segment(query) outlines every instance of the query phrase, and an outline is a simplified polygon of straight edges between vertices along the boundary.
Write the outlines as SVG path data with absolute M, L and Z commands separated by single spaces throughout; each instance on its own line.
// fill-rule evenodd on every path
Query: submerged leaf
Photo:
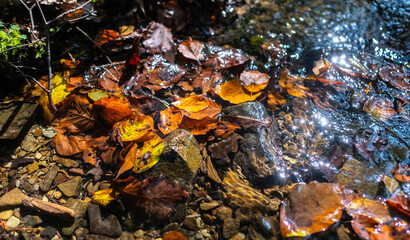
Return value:
M 279 85 L 287 90 L 288 94 L 297 97 L 306 97 L 306 93 L 304 92 L 308 90 L 308 88 L 304 86 L 303 81 L 303 79 L 302 79 L 297 76 L 293 76 L 288 69 L 284 68 L 279 72 L 278 77 L 278 81 Z
M 216 87 L 215 92 L 217 94 L 223 99 L 230 102 L 234 104 L 237 104 L 249 101 L 253 101 L 262 94 L 260 93 L 251 93 L 249 94 L 244 91 L 240 80 L 236 79 L 233 80 L 229 81 L 228 81 Z
M 135 115 L 129 119 L 116 123 L 113 127 L 115 136 L 120 142 L 133 141 L 137 141 L 141 139 L 147 135 L 153 129 L 154 123 L 152 117 L 144 115 Z
M 85 131 L 93 127 L 96 120 L 96 115 L 94 110 L 88 99 L 84 96 L 79 95 L 75 95 L 72 101 L 72 106 L 68 111 L 66 117 L 60 121 L 60 126 L 69 125 L 73 125 L 79 129 Z
M 57 153 L 64 156 L 71 156 L 78 153 L 83 152 L 85 148 L 86 150 L 87 144 L 86 140 L 83 137 L 75 135 L 71 135 L 65 131 L 57 129 L 57 134 L 55 138 L 53 140 L 53 144 L 55 148 Z
M 129 104 L 129 102 L 117 97 L 111 96 L 113 97 L 104 97 L 98 100 L 94 103 L 94 106 L 97 107 L 99 115 L 109 124 L 111 125 L 127 117 L 132 116 L 133 112 Z
M 120 37 L 120 34 L 117 32 L 112 30 L 106 29 L 104 29 L 99 31 L 95 39 L 95 42 L 100 46 L 101 46 L 106 43 L 119 37 Z
M 172 39 L 172 34 L 170 30 L 160 23 L 152 22 L 148 25 L 147 30 L 146 38 L 142 43 L 142 44 L 147 52 L 152 54 L 165 53 L 171 50 L 173 46 L 174 43 Z
M 158 125 L 159 130 L 164 134 L 166 135 L 179 128 L 180 123 L 181 124 L 183 116 L 181 110 L 178 108 L 174 107 L 170 107 L 160 112 L 160 121 Z
M 133 171 L 137 173 L 141 173 L 149 169 L 155 165 L 159 160 L 161 154 L 164 147 L 164 143 L 162 139 L 157 135 L 154 135 L 156 136 L 147 141 L 145 141 L 143 147 L 139 149 L 135 157 L 135 162 L 134 166 Z
M 254 93 L 257 92 L 262 91 L 267 86 L 269 81 L 269 77 L 267 74 L 261 73 L 258 71 L 243 71 L 240 76 L 240 80 L 245 88 L 250 92 Z
M 178 49 L 180 53 L 182 53 L 183 56 L 189 59 L 196 60 L 198 63 L 200 59 L 204 57 L 203 51 L 204 45 L 202 42 L 195 40 L 186 40 L 179 45 Z
M 192 95 L 194 96 L 187 97 L 172 103 L 175 106 L 182 110 L 183 115 L 196 120 L 200 120 L 204 118 L 216 118 L 221 111 L 221 109 L 218 104 L 211 100 L 200 95 Z
M 112 191 L 114 190 L 111 188 L 107 188 L 109 189 L 98 190 L 100 191 L 95 192 L 92 198 L 93 203 L 97 204 L 101 206 L 106 206 L 111 202 L 117 198 L 115 197 L 119 194 Z

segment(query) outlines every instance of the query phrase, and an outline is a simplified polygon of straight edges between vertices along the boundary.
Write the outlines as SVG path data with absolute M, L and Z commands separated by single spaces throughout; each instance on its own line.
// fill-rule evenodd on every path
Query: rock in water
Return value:
M 62 193 L 68 197 L 74 197 L 78 195 L 81 187 L 82 180 L 83 180 L 82 178 L 78 176 L 68 181 L 62 183 L 58 185 L 58 187 Z
M 196 175 L 202 160 L 202 156 L 199 151 L 198 144 L 194 136 L 186 130 L 178 129 L 171 133 L 164 139 L 165 145 L 159 162 L 150 170 L 144 173 L 145 177 L 154 177 L 162 174 L 168 177 L 175 185 L 179 185 L 185 190 L 191 192 L 193 185 L 193 181 Z
M 14 189 L 8 192 L 1 197 L 0 198 L 0 209 L 6 208 L 10 208 L 22 204 L 22 200 L 25 196 L 26 195 L 17 188 L 14 188 Z
M 90 228 L 91 233 L 93 233 L 107 236 L 112 237 L 118 237 L 122 234 L 121 226 L 117 218 L 113 215 L 108 216 L 104 219 L 102 218 L 99 206 L 94 204 L 90 204 L 88 207 L 88 212 Z

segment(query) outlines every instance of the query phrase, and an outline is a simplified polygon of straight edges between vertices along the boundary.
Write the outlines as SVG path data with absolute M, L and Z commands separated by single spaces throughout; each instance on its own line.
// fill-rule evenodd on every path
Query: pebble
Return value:
M 135 238 L 142 238 L 144 235 L 144 231 L 140 229 L 140 230 L 135 231 L 133 234 Z
M 43 129 L 42 135 L 45 137 L 50 139 L 55 137 L 57 134 L 58 133 L 51 128 L 49 128 L 44 130 Z
M 68 197 L 73 197 L 78 195 L 80 190 L 83 178 L 78 176 L 68 181 L 62 183 L 57 186 L 64 195 Z
M 204 211 L 210 210 L 215 208 L 219 206 L 219 203 L 216 201 L 213 201 L 209 202 L 204 202 L 200 204 L 200 208 Z
M 32 185 L 36 182 L 36 179 L 35 178 L 31 178 L 27 180 L 28 183 Z
M 37 142 L 36 138 L 32 135 L 28 135 L 24 141 L 23 142 L 21 146 L 22 149 L 28 152 L 32 152 L 35 148 L 37 146 Z
M 42 135 L 43 134 L 43 130 L 41 128 L 37 128 L 39 129 L 34 130 L 33 135 L 36 137 L 38 137 Z
M 8 210 L 0 212 L 0 219 L 3 220 L 8 220 L 13 214 L 13 210 Z
M 116 215 L 110 215 L 104 219 L 102 219 L 100 209 L 98 205 L 93 204 L 89 204 L 87 208 L 88 212 L 90 231 L 92 233 L 103 235 L 111 237 L 118 237 L 121 235 L 122 231 L 121 226 L 118 220 L 115 216 Z
M 39 165 L 37 161 L 34 161 L 31 165 L 30 163 L 27 167 L 29 175 L 30 174 L 39 169 Z
M 43 223 L 43 221 L 39 216 L 33 215 L 27 215 L 22 218 L 22 222 L 23 222 L 25 227 L 27 227 L 31 228 L 36 226 L 42 223 Z
M 54 179 L 57 175 L 59 169 L 55 164 L 51 169 L 46 175 L 42 181 L 41 181 L 39 185 L 42 191 L 46 192 L 47 191 L 48 191 L 52 184 Z
M 26 154 L 27 153 L 23 150 L 22 150 L 17 153 L 17 157 L 20 158 L 24 157 Z
M 238 233 L 239 231 L 240 223 L 238 219 L 229 218 L 225 220 L 222 227 L 222 233 L 224 238 L 228 239 L 232 237 Z
M 202 229 L 201 232 L 201 234 L 204 236 L 202 237 L 209 238 L 212 236 L 208 233 L 208 230 L 207 229 Z
M 14 189 L 8 192 L 1 197 L 0 198 L 0 208 L 6 208 L 15 206 L 20 205 L 22 204 L 22 200 L 25 196 L 25 194 L 17 188 L 14 188 Z
M 220 207 L 216 209 L 216 216 L 217 216 L 219 220 L 223 221 L 231 217 L 232 215 L 232 209 L 226 206 L 223 205 L 221 206 Z
M 20 219 L 14 216 L 12 216 L 7 220 L 6 225 L 8 227 L 13 228 L 17 227 L 20 223 Z
M 57 157 L 56 156 L 55 161 L 58 163 L 64 166 L 64 167 L 71 168 L 75 168 L 79 166 L 79 164 L 74 160 L 65 158 Z
M 42 158 L 42 154 L 40 152 L 36 152 L 35 154 L 35 158 L 36 160 L 40 160 Z

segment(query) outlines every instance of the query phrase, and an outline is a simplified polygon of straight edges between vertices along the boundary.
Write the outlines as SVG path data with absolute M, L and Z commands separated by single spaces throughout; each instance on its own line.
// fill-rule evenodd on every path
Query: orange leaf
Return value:
M 192 95 L 194 96 L 187 97 L 180 100 L 172 103 L 175 106 L 182 110 L 183 115 L 188 117 L 192 119 L 200 120 L 204 118 L 216 118 L 217 116 L 221 111 L 221 109 L 218 104 L 217 104 L 213 101 L 200 95 Z
M 269 92 L 268 95 L 268 100 L 267 102 L 269 106 L 272 110 L 278 110 L 279 108 L 279 106 L 287 104 L 286 103 L 286 99 L 281 95 L 277 92 Z
M 374 117 L 380 120 L 385 121 L 390 119 L 396 115 L 396 111 L 393 108 L 393 104 L 387 99 L 380 97 L 375 97 L 369 99 L 365 102 L 363 107 L 364 111 L 373 117 Z
M 124 162 L 121 166 L 121 167 L 118 172 L 117 176 L 119 176 L 126 171 L 127 171 L 133 168 L 136 154 L 138 149 L 138 145 L 134 143 L 133 143 L 131 148 L 129 150 L 124 160 Z
M 102 118 L 109 124 L 111 125 L 123 119 L 132 115 L 133 113 L 129 104 L 129 102 L 114 96 L 110 97 L 104 97 L 96 101 L 94 104 L 95 107 L 99 108 L 99 113 Z
M 235 80 L 228 81 L 216 87 L 215 92 L 217 94 L 223 99 L 230 102 L 234 104 L 237 104 L 249 101 L 253 101 L 258 97 L 259 97 L 261 93 L 249 94 L 244 92 L 243 88 L 241 84 L 241 81 L 237 79 L 233 79 Z
M 197 120 L 185 117 L 184 117 L 181 123 L 180 127 L 181 129 L 185 129 L 189 132 L 194 135 L 205 135 L 209 131 L 218 127 L 216 120 L 209 119 L 205 119 Z
M 346 212 L 351 216 L 354 217 L 358 215 L 366 216 L 368 218 L 378 223 L 384 223 L 390 220 L 391 218 L 389 214 L 387 206 L 380 201 L 370 199 L 364 197 L 353 199 L 346 208 Z
M 253 92 L 251 93 L 262 91 L 267 86 L 269 81 L 269 77 L 267 74 L 261 73 L 258 71 L 243 71 L 240 76 L 240 80 L 245 88 L 250 92 Z
M 314 66 L 312 70 L 315 75 L 318 75 L 326 70 L 330 66 L 330 62 L 326 59 L 321 59 L 317 61 L 316 61 Z
M 159 130 L 164 134 L 166 135 L 179 128 L 180 123 L 181 125 L 182 119 L 183 117 L 180 109 L 175 107 L 170 107 L 160 112 L 160 122 L 158 125 Z
M 171 231 L 167 233 L 163 236 L 163 238 L 161 239 L 166 240 L 188 240 L 188 238 L 184 235 L 181 233 L 177 231 Z
M 116 123 L 113 127 L 115 136 L 120 142 L 125 141 L 137 141 L 144 137 L 152 131 L 154 124 L 153 118 L 149 116 L 143 115 L 135 115 L 129 119 Z
M 398 163 L 395 168 L 394 172 L 394 176 L 398 181 L 403 182 L 410 182 L 410 166 L 407 165 L 402 163 Z
M 65 59 L 61 59 L 60 61 L 62 65 L 63 64 L 66 68 L 70 68 L 72 69 L 76 67 L 77 67 L 77 65 L 81 62 L 78 60 L 73 60 L 75 61 Z
M 390 207 L 397 210 L 410 217 L 410 202 L 409 198 L 405 195 L 394 195 L 387 199 L 386 200 L 386 201 Z
M 106 206 L 111 202 L 117 197 L 118 193 L 114 192 L 113 189 L 109 188 L 107 189 L 100 190 L 96 192 L 95 192 L 92 198 L 93 203 L 97 204 L 101 206 Z
M 306 97 L 306 93 L 304 92 L 308 90 L 308 88 L 303 85 L 303 81 L 300 77 L 291 75 L 289 70 L 285 68 L 279 72 L 278 77 L 278 81 L 279 85 L 287 90 L 288 94 L 289 94 L 296 97 Z
M 120 34 L 117 32 L 112 30 L 104 29 L 99 31 L 95 39 L 95 43 L 96 41 L 99 46 L 100 46 L 106 43 L 119 37 L 120 37 Z
M 58 154 L 65 156 L 70 156 L 84 151 L 84 150 L 87 146 L 86 140 L 83 137 L 74 135 L 68 135 L 65 131 L 55 129 L 57 130 L 57 134 L 55 138 L 53 140 L 53 144 Z
M 127 26 L 120 26 L 119 28 L 121 36 L 126 36 L 132 34 L 134 31 L 134 27 L 133 25 L 129 25 Z

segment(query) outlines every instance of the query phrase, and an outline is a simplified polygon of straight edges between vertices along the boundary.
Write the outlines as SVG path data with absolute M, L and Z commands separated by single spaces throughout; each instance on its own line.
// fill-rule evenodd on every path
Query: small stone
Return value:
M 194 218 L 186 218 L 183 222 L 183 224 L 186 228 L 190 230 L 196 231 L 200 228 L 197 225 L 196 219 Z
M 94 234 L 88 234 L 85 236 L 85 240 L 115 240 L 115 239 L 110 237 Z
M 39 165 L 37 161 L 34 161 L 31 165 L 30 163 L 27 167 L 29 175 L 30 174 L 39 169 Z
M 13 214 L 13 210 L 8 210 L 0 212 L 0 219 L 3 220 L 8 220 Z
M 32 185 L 36 182 L 36 179 L 35 178 L 31 178 L 27 180 L 28 183 Z
M 228 240 L 242 240 L 246 238 L 242 238 L 240 234 L 240 233 L 237 234 Z
M 55 199 L 60 199 L 62 197 L 62 193 L 59 191 L 54 191 L 53 196 Z
M 30 184 L 25 180 L 23 180 L 21 184 L 23 189 L 27 192 L 29 193 L 33 193 L 35 191 L 32 185 Z
M 57 174 L 53 181 L 53 184 L 59 184 L 66 181 L 67 180 L 67 176 L 64 174 L 60 172 L 58 173 Z
M 79 199 L 70 198 L 67 200 L 67 204 L 65 206 L 75 211 L 75 217 L 78 218 L 84 217 L 86 213 L 88 204 L 83 201 Z
M 52 184 L 54 179 L 57 175 L 59 169 L 58 166 L 54 165 L 51 169 L 46 175 L 42 181 L 41 181 L 39 185 L 42 191 L 46 192 L 47 191 L 48 191 Z
M 26 195 L 17 188 L 14 188 L 14 189 L 8 192 L 1 197 L 0 198 L 0 208 L 7 208 L 16 206 L 22 204 L 22 200 L 25 196 Z
M 37 137 L 41 136 L 43 134 L 43 130 L 41 128 L 37 128 L 39 129 L 36 129 L 33 133 L 34 136 Z
M 132 233 L 124 231 L 121 235 L 120 238 L 120 240 L 133 240 L 135 239 Z
M 82 178 L 78 176 L 68 181 L 62 183 L 57 186 L 64 195 L 68 197 L 73 197 L 78 195 L 80 190 L 83 178 Z
M 216 209 L 216 214 L 219 220 L 223 221 L 231 217 L 232 215 L 232 209 L 224 205 L 220 206 L 220 207 Z
M 6 226 L 10 228 L 14 228 L 18 226 L 20 223 L 20 219 L 14 216 L 12 216 L 7 220 L 6 225 Z
M 200 208 L 204 211 L 210 210 L 215 208 L 219 206 L 219 203 L 216 201 L 212 201 L 208 203 L 206 202 L 204 202 L 200 204 Z
M 122 231 L 121 226 L 118 220 L 115 216 L 116 215 L 110 215 L 104 219 L 102 218 L 100 210 L 98 205 L 93 204 L 89 204 L 87 210 L 88 208 L 88 213 L 90 229 L 90 232 L 97 234 L 104 235 L 112 237 L 118 237 L 121 235 Z
M 37 141 L 35 137 L 31 135 L 28 135 L 24 141 L 23 142 L 21 146 L 22 149 L 28 152 L 32 152 L 35 148 L 37 144 Z
M 57 134 L 57 132 L 50 128 L 43 130 L 42 135 L 45 137 L 50 139 L 55 137 Z
M 238 219 L 229 218 L 225 220 L 222 227 L 222 233 L 224 238 L 228 239 L 232 237 L 238 233 L 239 231 L 240 223 Z
M 23 158 L 26 154 L 26 151 L 22 150 L 21 150 L 17 153 L 17 157 L 19 158 Z
M 25 227 L 29 227 L 31 228 L 36 226 L 42 223 L 43 223 L 43 221 L 39 216 L 31 215 L 27 215 L 22 218 L 22 222 L 23 222 Z
M 36 152 L 35 154 L 35 158 L 36 160 L 40 160 L 42 158 L 42 154 L 40 152 Z
M 212 236 L 208 233 L 207 229 L 202 229 L 201 232 L 202 235 L 207 238 L 210 238 Z
M 135 231 L 133 234 L 135 238 L 143 238 L 144 234 L 144 231 L 140 229 L 140 230 Z
M 70 168 L 75 168 L 79 166 L 79 165 L 75 160 L 64 158 L 58 157 L 54 160 L 58 163 L 59 163 L 65 167 Z

